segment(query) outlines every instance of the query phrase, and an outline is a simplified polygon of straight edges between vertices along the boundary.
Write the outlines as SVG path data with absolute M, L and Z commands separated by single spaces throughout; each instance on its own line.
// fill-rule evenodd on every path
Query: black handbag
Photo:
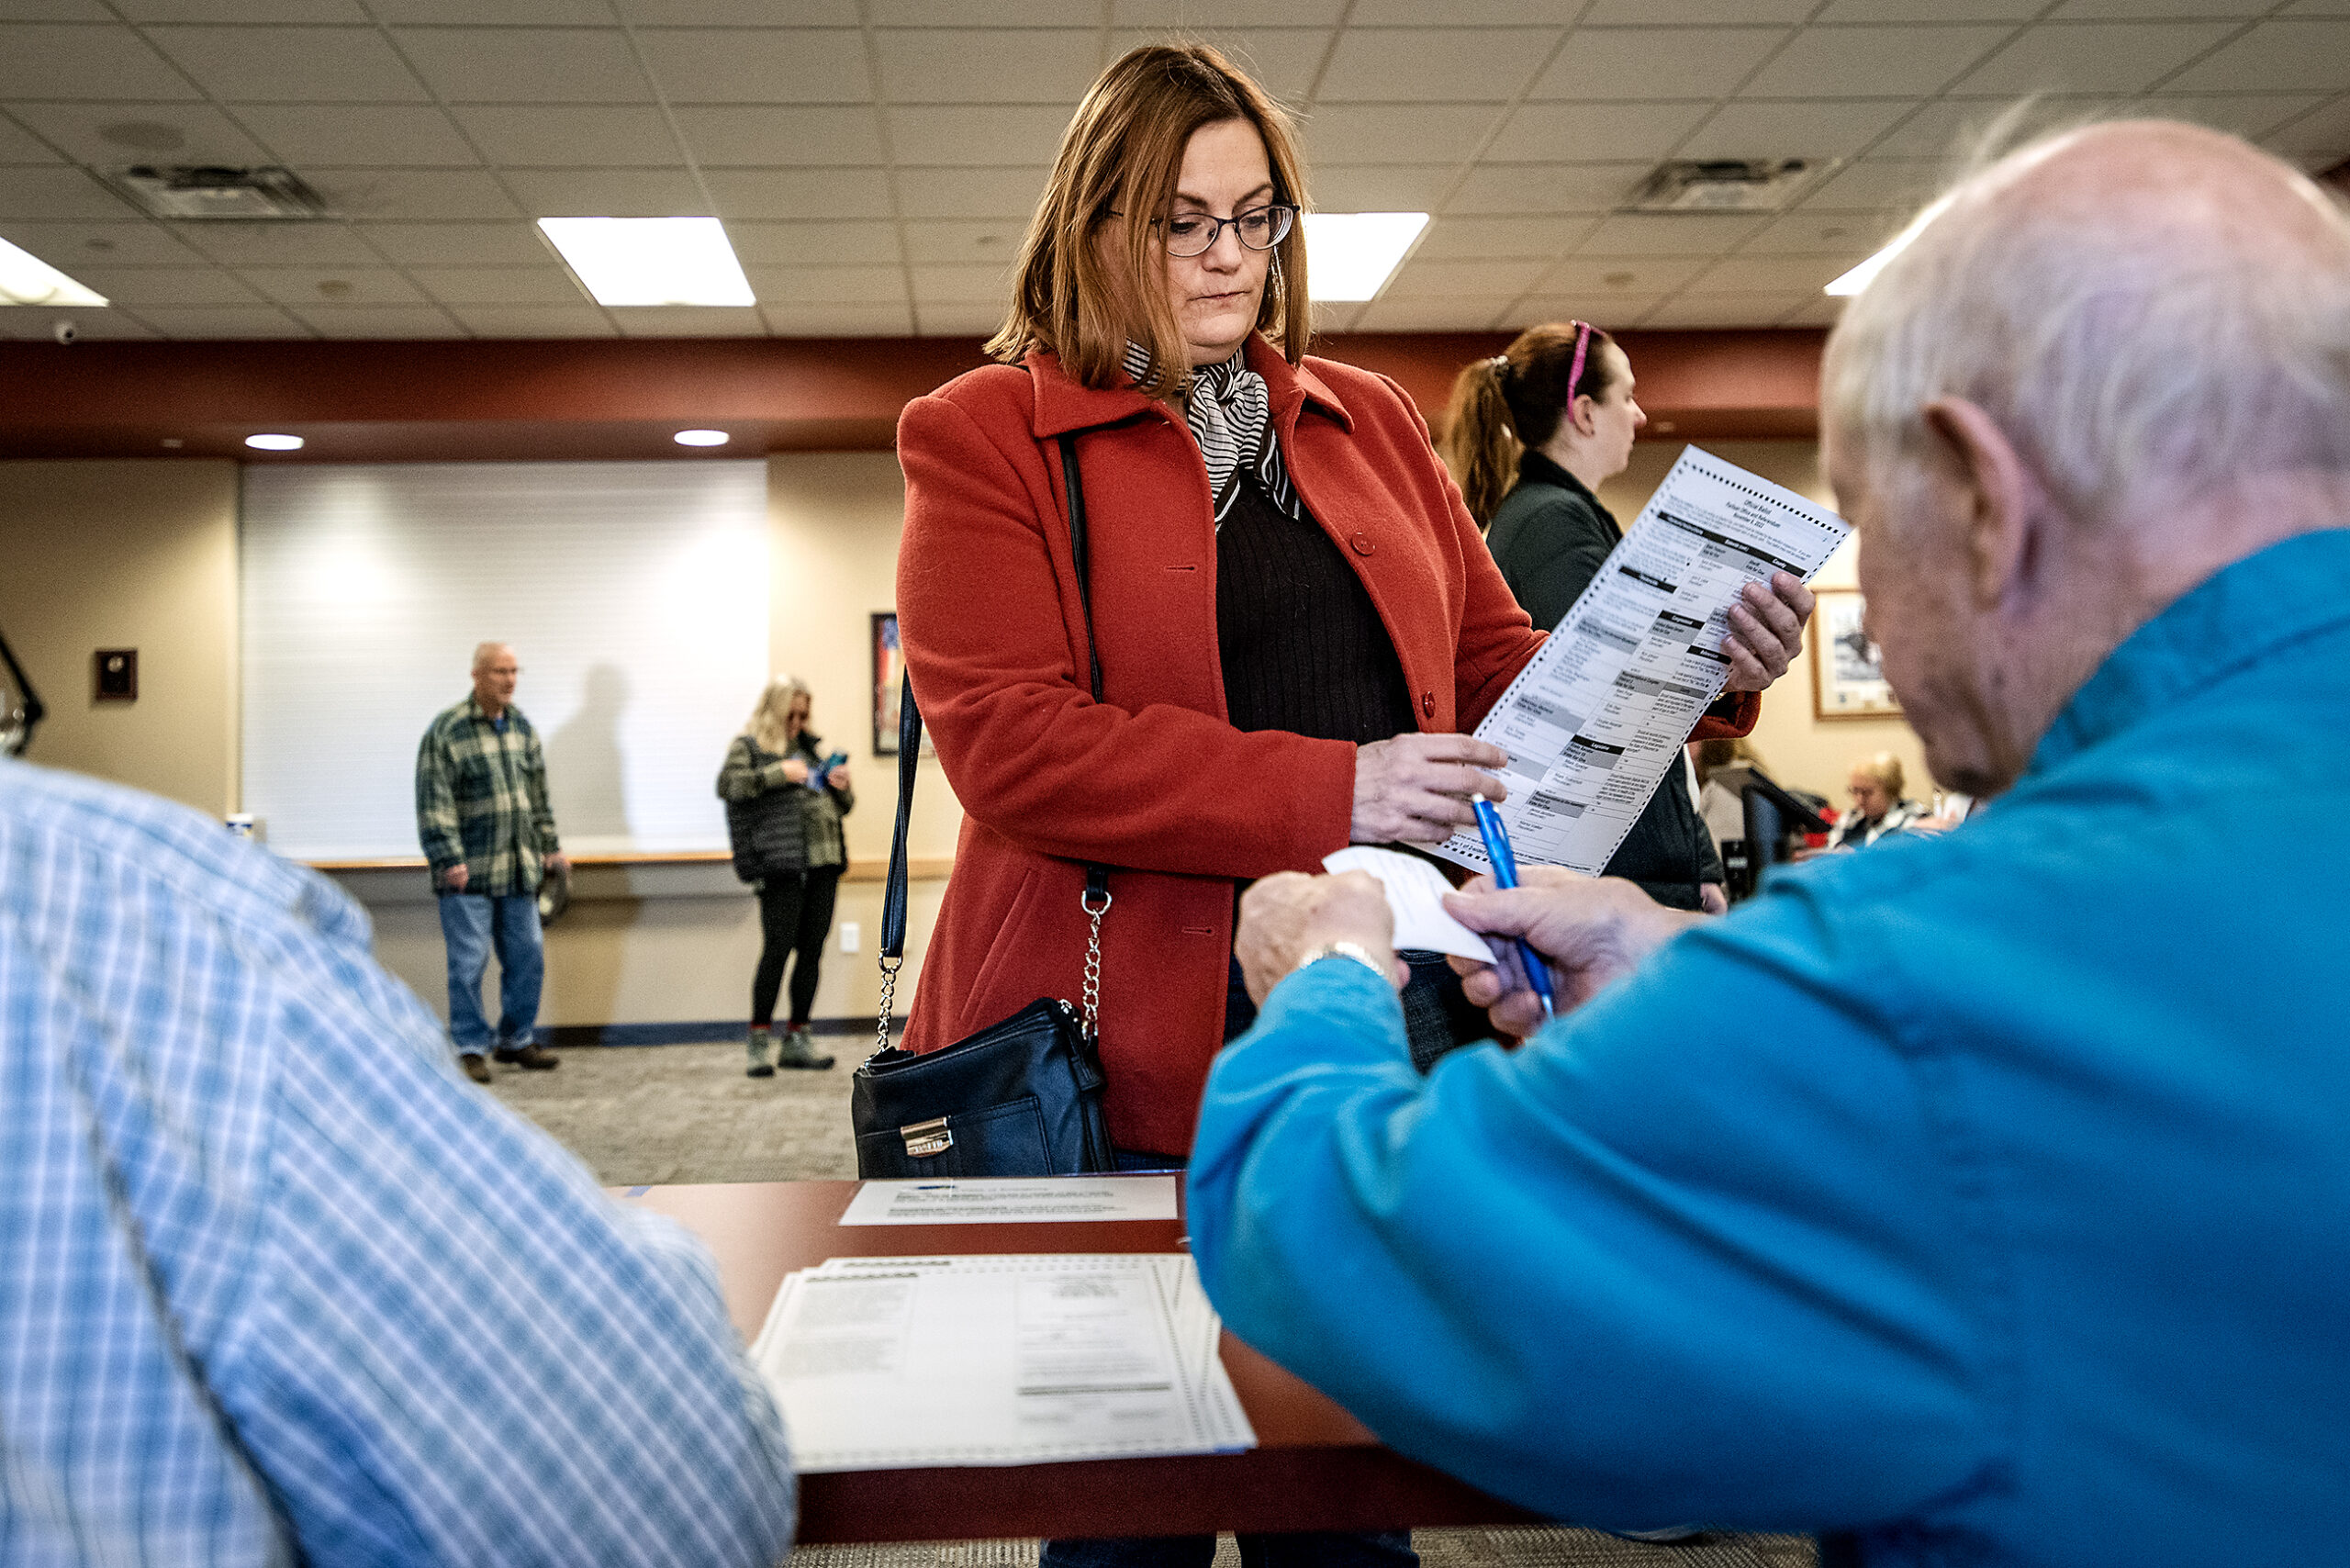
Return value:
M 940 1049 L 917 1055 L 889 1045 L 896 975 L 902 965 L 906 926 L 907 842 L 922 727 L 909 673 L 901 687 L 897 813 L 882 921 L 880 966 L 882 985 L 876 1049 L 852 1076 L 851 1109 L 859 1178 L 1028 1177 L 1110 1171 L 1115 1163 L 1101 1106 L 1104 1082 L 1098 1054 L 1100 924 L 1112 902 L 1106 868 L 1091 864 L 1081 902 L 1091 924 L 1083 976 L 1083 1013 L 1064 999 L 1040 998 L 1002 1021 Z M 1100 701 L 1102 676 L 1092 636 L 1085 518 L 1073 436 L 1059 437 L 1074 564 L 1086 621 L 1091 691 Z

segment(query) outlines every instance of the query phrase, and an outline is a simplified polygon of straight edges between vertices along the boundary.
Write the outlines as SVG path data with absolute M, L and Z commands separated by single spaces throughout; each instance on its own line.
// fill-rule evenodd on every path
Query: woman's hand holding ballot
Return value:
M 1517 938 L 1549 960 L 1559 1014 L 1570 1012 L 1631 969 L 1677 932 L 1713 917 L 1659 905 L 1628 879 L 1587 877 L 1558 867 L 1524 867 L 1522 886 L 1504 890 L 1482 874 L 1445 899 L 1446 908 L 1467 928 L 1489 938 Z M 1519 969 L 1515 942 L 1502 941 L 1494 944 L 1503 958 L 1492 965 L 1456 958 L 1450 959 L 1471 1003 L 1485 1008 L 1496 1030 L 1528 1036 L 1546 1022 L 1539 999 Z
M 1474 830 L 1477 822 L 1470 801 L 1477 794 L 1495 802 L 1506 798 L 1506 788 L 1491 770 L 1506 765 L 1509 755 L 1497 745 L 1464 734 L 1412 733 L 1358 747 L 1349 843 L 1439 845 L 1458 830 Z

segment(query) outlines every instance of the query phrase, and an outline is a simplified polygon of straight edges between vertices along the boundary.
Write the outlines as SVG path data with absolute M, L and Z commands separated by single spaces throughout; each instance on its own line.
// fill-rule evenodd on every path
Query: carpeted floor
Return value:
M 856 1161 L 846 1117 L 850 1072 L 871 1043 L 867 1036 L 834 1036 L 817 1042 L 840 1058 L 829 1072 L 781 1072 L 767 1080 L 747 1079 L 740 1045 L 583 1048 L 563 1051 L 560 1069 L 538 1073 L 498 1066 L 493 1092 L 580 1156 L 607 1186 L 854 1177 Z M 1811 1542 L 1803 1537 L 1721 1534 L 1670 1546 L 1627 1541 L 1595 1531 L 1566 1529 L 1421 1530 L 1413 1541 L 1429 1568 L 1811 1568 L 1816 1560 Z M 810 1547 L 793 1552 L 790 1568 L 1035 1568 L 1038 1542 L 1013 1540 L 904 1545 Z M 1221 1540 L 1214 1568 L 1239 1568 L 1234 1541 Z

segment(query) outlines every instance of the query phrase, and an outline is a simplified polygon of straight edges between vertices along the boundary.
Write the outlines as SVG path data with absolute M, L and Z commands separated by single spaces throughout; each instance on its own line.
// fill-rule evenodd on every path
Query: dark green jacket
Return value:
M 1561 622 L 1623 536 L 1613 516 L 1581 482 L 1541 453 L 1528 449 L 1520 458 L 1518 481 L 1500 505 L 1488 529 L 1487 543 L 1511 590 L 1539 629 L 1552 630 Z M 1700 881 L 1722 882 L 1724 873 L 1711 839 L 1690 798 L 1685 769 L 1677 766 L 1667 772 L 1652 798 L 1605 868 L 1605 874 L 1633 879 L 1659 902 L 1684 908 L 1698 908 Z

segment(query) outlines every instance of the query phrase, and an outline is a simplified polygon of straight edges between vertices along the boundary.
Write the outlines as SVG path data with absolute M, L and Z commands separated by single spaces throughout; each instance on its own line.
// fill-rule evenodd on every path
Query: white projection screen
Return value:
M 767 466 L 757 459 L 676 462 L 258 466 L 246 469 L 241 510 L 243 801 L 276 854 L 313 861 L 417 856 L 412 780 L 418 743 L 432 715 L 468 694 L 471 651 L 483 640 L 514 644 L 522 671 L 515 701 L 540 733 L 560 835 L 571 853 L 723 849 L 727 835 L 713 781 L 768 672 Z

